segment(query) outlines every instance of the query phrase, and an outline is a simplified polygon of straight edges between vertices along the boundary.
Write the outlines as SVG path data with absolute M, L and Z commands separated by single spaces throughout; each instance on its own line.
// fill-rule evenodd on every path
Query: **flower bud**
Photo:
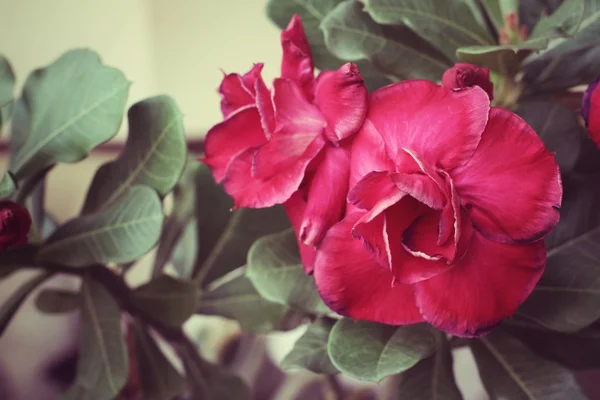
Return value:
M 589 85 L 583 96 L 581 111 L 582 116 L 588 129 L 589 134 L 596 144 L 600 147 L 600 86 L 599 88 L 600 80 L 600 76 L 592 82 Z
M 442 86 L 451 89 L 461 89 L 476 86 L 481 87 L 488 95 L 491 101 L 493 98 L 493 84 L 490 80 L 489 75 L 489 69 L 485 68 L 481 68 L 475 65 L 466 63 L 458 63 L 454 65 L 454 67 L 449 69 L 443 74 L 442 81 Z
M 32 222 L 29 212 L 25 208 L 14 202 L 5 200 L 0 202 L 0 251 L 19 246 L 27 242 L 27 236 Z

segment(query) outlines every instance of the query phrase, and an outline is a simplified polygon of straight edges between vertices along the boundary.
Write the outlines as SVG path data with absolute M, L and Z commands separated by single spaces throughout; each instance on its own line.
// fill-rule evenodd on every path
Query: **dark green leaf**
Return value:
M 508 332 L 517 338 L 528 347 L 540 356 L 559 363 L 573 370 L 584 370 L 600 368 L 600 326 L 593 325 L 580 331 L 572 333 L 564 333 L 551 331 L 530 322 L 514 320 L 509 320 L 504 323 L 502 329 Z
M 361 380 L 377 382 L 388 376 L 403 372 L 434 353 L 436 342 L 435 336 L 437 333 L 430 327 L 424 324 L 411 325 L 396 327 L 372 322 L 341 319 L 336 323 L 331 331 L 328 344 L 328 353 L 333 363 L 340 371 Z
M 549 39 L 545 38 L 539 38 L 526 41 L 522 43 L 514 45 L 474 46 L 459 48 L 457 51 L 457 57 L 462 61 L 486 67 L 501 74 L 512 76 L 516 74 L 520 71 L 522 61 L 533 52 L 537 52 L 545 49 L 548 45 Z
M 38 274 L 24 283 L 13 292 L 8 299 L 5 300 L 0 306 L 0 337 L 3 335 L 11 320 L 32 291 L 49 278 L 53 274 L 48 272 L 43 272 Z
M 207 202 L 198 216 L 199 243 L 199 256 L 196 265 L 201 265 L 195 270 L 200 272 L 196 276 L 197 281 L 205 285 L 235 269 L 246 264 L 246 258 L 251 245 L 258 239 L 268 234 L 286 229 L 290 226 L 289 220 L 282 205 L 264 209 L 239 209 L 231 213 L 227 225 L 218 238 L 218 242 L 211 246 L 204 246 L 210 248 L 209 256 L 200 264 L 201 259 L 200 255 L 204 255 L 203 243 L 214 243 L 214 231 L 219 229 L 206 223 L 211 219 L 208 214 L 214 213 L 213 217 L 218 220 L 214 203 Z
M 519 18 L 520 24 L 525 26 L 530 33 L 539 20 L 545 15 L 549 15 L 557 9 L 564 0 L 519 0 Z M 493 2 L 498 0 L 489 0 Z
M 534 38 L 552 36 L 556 31 L 563 35 L 571 35 L 577 32 L 584 17 L 585 7 L 585 0 L 566 0 L 549 16 L 542 19 L 536 24 L 531 36 Z
M 159 197 L 155 191 L 145 186 L 135 186 L 130 188 L 114 203 L 106 210 L 96 213 L 76 218 L 59 227 L 48 239 L 38 253 L 37 261 L 42 262 L 57 262 L 71 266 L 85 266 L 97 263 L 106 263 L 110 262 L 121 263 L 132 261 L 140 257 L 150 250 L 156 243 L 159 237 L 163 218 L 162 207 Z
M 186 372 L 187 377 L 191 390 L 193 399 L 228 400 L 245 400 L 249 398 L 249 391 L 242 379 L 227 372 L 220 366 L 208 362 L 192 352 L 187 351 L 182 354 L 182 359 Z
M 160 196 L 165 196 L 176 184 L 183 171 L 186 160 L 187 150 L 181 112 L 172 98 L 163 95 L 147 99 L 134 104 L 128 111 L 129 131 L 128 140 L 119 158 L 100 167 L 96 173 L 89 190 L 81 214 L 86 214 L 107 208 L 132 186 L 143 184 L 156 190 Z
M 539 358 L 530 351 L 520 342 L 506 333 L 496 332 L 478 340 L 474 340 L 470 343 L 484 386 L 492 398 L 497 399 L 525 400 L 540 399 L 566 399 L 573 400 L 586 399 L 572 374 L 566 369 L 552 362 Z
M 0 279 L 5 278 L 20 269 L 24 269 L 34 265 L 34 259 L 37 249 L 35 246 L 28 244 L 22 246 L 0 252 Z
M 32 72 L 25 83 L 22 95 L 30 115 L 28 134 L 20 151 L 15 155 L 14 168 L 15 175 L 19 178 L 32 175 L 57 162 L 72 163 L 85 158 L 91 149 L 113 137 L 117 132 L 121 122 L 123 111 L 128 95 L 129 83 L 120 71 L 102 64 L 97 54 L 89 50 L 78 49 L 67 52 L 49 66 Z
M 29 130 L 30 119 L 28 107 L 24 99 L 22 98 L 15 102 L 12 108 L 12 112 L 11 133 L 9 146 L 11 155 L 9 165 L 9 170 L 13 170 L 15 163 L 15 156 L 19 153 L 26 141 Z
M 121 327 L 121 318 L 119 306 L 115 300 L 101 284 L 86 278 L 83 282 L 81 292 L 82 324 L 81 341 L 79 351 L 79 357 L 75 382 L 64 396 L 64 400 L 112 400 L 118 395 L 126 382 L 128 374 L 128 360 L 125 342 Z
M 135 289 L 132 297 L 137 307 L 145 311 L 152 317 L 164 324 L 174 327 L 180 327 L 195 311 L 199 295 L 199 290 L 194 283 L 177 279 L 167 275 L 162 275 Z
M 555 153 L 556 160 L 560 167 L 563 174 L 571 172 L 575 170 L 584 171 L 600 165 L 600 152 L 580 124 L 575 113 L 558 101 L 548 100 L 534 100 L 520 103 L 515 112 L 531 125 L 543 141 L 548 150 Z
M 38 310 L 44 313 L 51 314 L 58 314 L 70 312 L 78 309 L 81 301 L 79 294 L 71 291 L 59 289 L 45 289 L 39 293 L 35 300 L 35 304 Z
M 499 0 L 481 0 L 481 3 L 487 14 L 491 22 L 497 31 L 504 28 L 504 18 L 500 2 Z
M 16 79 L 12 68 L 8 60 L 4 56 L 0 55 L 0 132 L 1 134 L 2 125 L 10 120 L 12 114 L 13 96 L 13 92 Z
M 207 290 L 202 293 L 197 310 L 199 314 L 223 316 L 237 321 L 243 331 L 252 332 L 267 332 L 280 329 L 281 324 L 289 310 L 286 306 L 265 300 L 257 291 L 249 279 L 244 276 L 244 268 L 232 272 L 212 284 Z
M 463 0 L 447 0 L 443 1 L 431 0 L 365 0 L 365 9 L 377 23 L 388 25 L 405 25 L 435 46 L 451 60 L 457 59 L 455 53 L 458 48 L 474 45 L 493 45 L 494 41 L 486 28 L 479 24 L 468 6 Z
M 296 368 L 304 368 L 316 373 L 330 374 L 334 374 L 338 372 L 337 368 L 332 363 L 327 352 L 327 345 L 330 333 L 335 321 L 328 318 L 320 318 L 312 324 L 308 326 L 306 332 L 297 340 L 292 349 L 281 362 L 282 369 L 286 370 Z
M 197 232 L 199 230 L 197 220 L 194 219 L 186 225 L 183 232 L 175 246 L 172 252 L 171 262 L 175 270 L 181 278 L 190 279 L 191 277 L 196 257 L 199 250 Z
M 450 67 L 450 63 L 432 49 L 421 39 L 406 27 L 383 27 L 374 22 L 369 15 L 362 10 L 362 4 L 355 0 L 348 0 L 342 2 L 323 19 L 321 25 L 327 47 L 335 56 L 343 60 L 354 61 L 368 59 L 378 69 L 387 76 L 397 80 L 420 78 L 424 79 L 439 80 L 446 69 Z
M 148 327 L 135 320 L 133 327 L 135 352 L 143 396 L 143 400 L 171 400 L 185 389 L 185 381 L 182 375 L 178 372 L 164 355 L 151 336 L 148 332 Z
M 285 29 L 294 14 L 300 15 L 309 42 L 311 46 L 311 51 L 314 63 L 316 67 L 322 70 L 333 70 L 338 68 L 345 62 L 332 55 L 325 45 L 324 37 L 322 32 L 319 28 L 322 21 L 328 13 L 336 7 L 342 0 L 269 0 L 267 7 L 267 13 L 270 19 L 274 21 L 281 29 Z M 367 86 L 371 91 L 391 83 L 388 79 L 376 70 L 367 60 L 363 61 L 358 61 L 357 64 Z
M 310 276 L 305 274 L 300 257 L 296 237 L 292 228 L 282 232 L 266 236 L 258 240 L 253 244 L 248 253 L 248 261 L 246 275 L 260 294 L 267 300 L 300 310 L 320 314 L 331 312 L 321 299 L 317 291 L 314 279 Z
M 16 189 L 16 185 L 14 180 L 13 177 L 10 172 L 6 172 L 0 182 L 0 199 L 4 199 L 9 197 Z

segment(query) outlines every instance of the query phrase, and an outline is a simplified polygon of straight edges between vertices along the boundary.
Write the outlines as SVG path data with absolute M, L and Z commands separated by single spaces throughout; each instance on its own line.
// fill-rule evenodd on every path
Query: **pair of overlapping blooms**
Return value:
M 558 223 L 562 192 L 558 166 L 531 127 L 510 111 L 490 107 L 491 85 L 485 71 L 460 65 L 445 74 L 442 86 L 423 80 L 403 81 L 368 94 L 357 66 L 349 63 L 334 71 L 323 71 L 315 80 L 310 49 L 299 18 L 295 16 L 282 34 L 283 59 L 281 75 L 268 90 L 260 75 L 262 65 L 257 63 L 247 75 L 227 74 L 220 87 L 224 121 L 211 129 L 206 138 L 204 162 L 211 167 L 215 178 L 235 200 L 236 207 L 266 207 L 283 203 L 297 235 L 306 272 L 314 274 L 319 293 L 332 310 L 352 318 L 399 325 L 426 321 L 451 334 L 469 337 L 484 334 L 514 311 L 530 294 L 544 270 L 546 253 L 542 239 Z

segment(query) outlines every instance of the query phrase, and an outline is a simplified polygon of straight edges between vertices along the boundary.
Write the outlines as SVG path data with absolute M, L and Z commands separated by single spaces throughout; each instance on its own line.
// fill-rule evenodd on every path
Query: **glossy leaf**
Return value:
M 65 400 L 80 400 L 84 399 L 105 400 L 114 399 L 120 392 L 126 382 L 128 374 L 128 361 L 126 347 L 121 325 L 121 318 L 119 306 L 115 300 L 101 284 L 89 279 L 84 279 L 81 290 L 82 328 L 77 373 L 74 384 L 69 388 L 64 397 Z
M 185 368 L 193 399 L 230 400 L 245 400 L 249 398 L 249 391 L 242 379 L 225 371 L 221 366 L 208 362 L 192 352 L 185 352 L 182 356 L 182 360 Z
M 0 199 L 4 199 L 9 197 L 16 189 L 16 185 L 14 181 L 13 177 L 10 172 L 6 172 L 2 178 L 0 182 Z
M 157 191 L 160 196 L 165 196 L 176 184 L 183 171 L 186 160 L 187 150 L 183 125 L 182 115 L 176 103 L 171 97 L 163 95 L 147 99 L 134 104 L 128 111 L 129 131 L 127 142 L 121 154 L 116 160 L 106 163 L 98 169 L 91 184 L 83 207 L 82 214 L 86 214 L 99 210 L 104 210 L 112 204 L 131 187 L 137 185 L 146 185 Z
M 139 371 L 140 382 L 144 400 L 171 400 L 185 389 L 185 379 L 173 366 L 160 349 L 148 331 L 148 327 L 142 324 L 138 320 L 133 323 L 134 344 L 137 364 Z
M 194 313 L 199 296 L 199 291 L 196 285 L 192 282 L 180 280 L 167 275 L 162 275 L 135 289 L 133 292 L 132 298 L 137 307 L 145 311 L 153 318 L 168 326 L 179 327 Z
M 333 55 L 325 45 L 323 33 L 319 28 L 325 16 L 344 0 L 269 0 L 267 6 L 267 14 L 281 29 L 285 29 L 294 14 L 300 15 L 309 42 L 314 63 L 316 67 L 322 70 L 335 70 L 346 62 L 341 60 Z M 391 82 L 373 67 L 367 60 L 357 61 L 357 64 L 367 86 L 371 91 L 386 85 Z
M 387 76 L 396 80 L 421 78 L 425 79 L 440 80 L 443 73 L 450 66 L 450 62 L 446 60 L 415 34 L 405 27 L 383 27 L 374 22 L 368 14 L 363 11 L 363 5 L 355 0 L 348 0 L 342 2 L 323 19 L 320 27 L 324 34 L 325 42 L 329 50 L 337 57 L 344 60 L 353 61 L 368 59 L 378 69 Z
M 15 156 L 14 167 L 15 175 L 19 178 L 32 175 L 57 162 L 72 163 L 85 158 L 91 149 L 113 137 L 117 132 L 121 122 L 123 111 L 128 95 L 129 83 L 120 71 L 102 64 L 97 54 L 89 50 L 78 49 L 68 51 L 49 66 L 32 72 L 25 83 L 22 95 L 29 113 L 29 130 L 23 145 Z
M 547 399 L 563 399 L 582 400 L 587 398 L 582 392 L 570 371 L 554 363 L 538 357 L 530 351 L 520 342 L 506 333 L 495 332 L 478 340 L 471 341 L 470 345 L 477 364 L 482 381 L 491 398 L 516 400 Z
M 292 229 L 263 237 L 255 242 L 248 253 L 248 261 L 246 275 L 254 285 L 257 291 L 267 300 L 300 310 L 320 314 L 331 312 L 321 299 L 317 291 L 313 277 L 305 274 L 301 261 L 294 232 Z
M 479 24 L 465 1 L 457 0 L 438 1 L 434 0 L 365 0 L 365 9 L 377 23 L 388 25 L 406 25 L 437 48 L 451 60 L 457 59 L 455 53 L 458 48 L 474 45 L 493 45 L 494 41 L 485 27 Z
M 140 257 L 150 250 L 156 243 L 159 237 L 163 216 L 161 203 L 156 192 L 146 186 L 136 186 L 131 188 L 116 202 L 106 210 L 96 213 L 75 218 L 60 227 L 51 235 L 37 254 L 37 262 L 53 262 L 59 259 L 62 264 L 72 266 L 85 266 L 97 263 L 106 263 L 110 262 L 121 263 L 132 261 Z
M 283 321 L 289 310 L 286 306 L 265 300 L 257 291 L 251 281 L 243 275 L 246 269 L 242 268 L 231 273 L 219 280 L 214 282 L 207 290 L 203 292 L 198 304 L 197 313 L 207 315 L 216 315 L 236 320 L 244 332 L 267 332 L 280 329 Z
M 458 48 L 457 52 L 457 56 L 461 61 L 487 67 L 494 71 L 504 75 L 512 76 L 516 74 L 520 71 L 522 61 L 528 56 L 534 52 L 538 52 L 544 49 L 548 46 L 549 39 L 543 38 L 539 38 L 526 41 L 522 43 L 514 45 L 474 46 Z
M 463 398 L 455 380 L 453 368 L 453 358 L 449 344 L 444 334 L 439 332 L 435 335 L 436 341 L 436 350 L 435 354 L 425 359 L 420 361 L 413 367 L 402 373 L 400 379 L 399 398 L 405 399 L 422 400 L 429 400 L 433 399 L 442 400 L 462 400 Z
M 552 14 L 545 18 L 542 18 L 536 25 L 530 37 L 536 38 L 553 35 L 555 33 L 559 33 L 562 35 L 571 35 L 577 32 L 584 17 L 586 0 L 565 0 Z
M 65 313 L 77 310 L 79 307 L 81 302 L 79 293 L 61 289 L 46 289 L 41 291 L 34 301 L 37 309 L 44 313 L 51 314 L 58 314 Z
M 337 368 L 332 363 L 327 352 L 327 345 L 330 333 L 335 321 L 328 318 L 321 318 L 308 326 L 304 334 L 297 340 L 292 349 L 281 362 L 282 369 L 286 370 L 296 368 L 303 368 L 316 373 L 329 374 L 334 374 L 338 372 Z
M 361 380 L 379 382 L 384 378 L 407 370 L 415 365 L 421 360 L 427 358 L 435 352 L 436 341 L 435 337 L 436 333 L 432 328 L 424 324 L 410 325 L 397 327 L 364 321 L 354 321 L 350 319 L 340 319 L 334 326 L 330 334 L 328 344 L 328 353 L 335 367 L 342 372 Z
M 31 278 L 16 289 L 0 306 L 0 337 L 3 335 L 10 322 L 21 306 L 31 293 L 34 290 L 42 283 L 52 276 L 52 273 L 46 272 L 42 272 Z
M 13 97 L 13 92 L 16 79 L 12 68 L 8 60 L 4 56 L 0 55 L 0 132 L 2 128 L 2 125 L 9 121 L 12 115 Z

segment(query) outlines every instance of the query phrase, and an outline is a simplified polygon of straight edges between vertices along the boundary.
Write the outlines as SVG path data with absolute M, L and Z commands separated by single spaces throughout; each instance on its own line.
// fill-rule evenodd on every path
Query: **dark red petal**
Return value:
M 415 284 L 418 305 L 425 319 L 439 329 L 456 336 L 473 337 L 486 333 L 494 326 L 514 313 L 519 305 L 524 301 L 531 292 L 541 276 L 545 265 L 546 250 L 542 241 L 524 245 L 510 245 L 488 240 L 478 232 L 474 232 L 469 249 L 463 259 L 451 269 L 427 280 Z
M 305 209 L 307 204 L 302 191 L 296 191 L 283 205 L 289 218 L 296 235 L 299 239 L 300 229 L 304 216 Z M 316 249 L 312 246 L 307 245 L 298 239 L 298 244 L 299 250 L 305 273 L 310 275 L 313 271 L 314 265 L 314 260 L 316 253 Z
M 393 277 L 389 270 L 382 267 L 374 261 L 358 240 L 351 239 L 351 229 L 360 216 L 359 212 L 347 217 L 329 230 L 317 253 L 314 274 L 318 290 L 325 303 L 333 310 L 340 314 L 356 319 L 372 321 L 394 325 L 401 325 L 422 322 L 423 320 L 415 304 L 412 286 L 397 284 L 392 287 Z
M 471 158 L 476 149 L 487 122 L 490 103 L 487 94 L 479 87 L 469 88 L 458 92 L 443 88 L 429 81 L 410 80 L 387 86 L 372 93 L 367 117 L 381 134 L 385 142 L 389 155 L 395 160 L 403 148 L 412 150 L 422 158 L 425 163 L 448 171 L 463 164 Z
M 328 124 L 326 132 L 326 136 L 332 143 L 336 143 L 357 132 L 364 120 L 367 110 L 367 90 L 362 77 L 355 64 L 347 62 L 336 71 L 325 71 L 320 74 L 315 88 L 315 104 L 323 114 Z
M 314 88 L 315 84 L 313 63 L 310 46 L 305 34 L 301 19 L 296 13 L 292 18 L 287 28 L 281 34 L 281 43 L 283 51 L 283 56 L 281 70 L 281 77 L 293 80 L 302 88 L 303 94 L 308 101 L 312 101 L 314 96 Z
M 581 112 L 589 132 L 590 136 L 596 144 L 600 147 L 600 88 L 599 90 L 600 76 L 591 82 L 584 94 L 582 102 L 582 108 Z
M 28 239 L 28 234 L 32 224 L 32 220 L 28 210 L 17 203 L 9 200 L 0 201 L 0 251 L 3 251 L 9 248 L 20 246 L 26 243 Z
M 262 128 L 258 111 L 255 106 L 246 106 L 231 114 L 227 119 L 211 128 L 207 134 L 204 143 L 205 157 L 198 159 L 210 167 L 217 183 L 219 183 L 224 179 L 227 169 L 236 156 L 250 148 L 253 148 L 266 142 L 267 138 Z
M 490 113 L 490 119 L 479 146 L 472 159 L 463 166 L 451 173 L 463 206 L 469 210 L 474 227 L 490 239 L 511 243 L 519 243 L 535 241 L 547 235 L 559 220 L 559 208 L 561 204 L 562 188 L 558 166 L 553 155 L 546 150 L 541 140 L 530 126 L 518 116 L 505 109 L 493 108 Z
M 394 162 L 388 157 L 383 139 L 380 134 L 369 120 L 365 120 L 359 132 L 354 138 L 351 153 L 351 164 L 350 187 L 353 187 L 368 174 L 374 171 L 394 171 Z
M 348 147 L 334 147 L 328 144 L 324 150 L 324 156 L 311 181 L 308 196 L 308 202 L 300 232 L 300 238 L 305 244 L 316 246 L 320 243 L 328 229 L 334 224 L 340 221 L 344 214 L 349 181 L 350 165 L 350 152 Z
M 242 107 L 254 104 L 255 90 L 255 82 L 258 80 L 262 81 L 261 74 L 263 66 L 262 62 L 254 65 L 252 69 L 243 76 L 235 73 L 225 75 L 219 87 L 218 92 L 222 95 L 221 105 L 222 115 L 226 118 L 233 112 Z

